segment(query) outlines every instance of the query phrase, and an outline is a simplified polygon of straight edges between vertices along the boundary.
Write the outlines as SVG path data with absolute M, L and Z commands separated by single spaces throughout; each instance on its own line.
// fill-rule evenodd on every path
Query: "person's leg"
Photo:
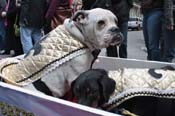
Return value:
M 147 20 L 148 16 L 148 14 L 144 14 L 143 17 L 143 33 L 145 44 L 146 50 L 147 48 L 147 52 L 148 56 L 147 54 L 147 60 L 151 60 L 151 58 L 149 46 L 149 39 L 147 26 L 148 24 Z
M 42 37 L 42 30 L 40 29 L 34 29 L 33 27 L 32 36 L 32 37 L 34 44 L 38 42 Z
M 175 25 L 174 27 L 173 34 L 173 38 L 175 38 Z M 175 48 L 175 39 L 173 39 L 173 48 Z M 174 55 L 174 57 L 175 57 L 175 56 Z
M 3 50 L 4 46 L 3 45 L 3 38 L 1 34 L 0 35 L 0 50 Z
M 174 37 L 175 33 L 175 30 L 171 31 L 173 30 L 169 30 L 165 28 L 167 27 L 164 27 L 164 56 L 163 61 L 168 62 L 172 62 L 172 61 L 175 56 L 175 46 L 173 46 L 173 45 L 175 41 L 174 42 L 175 35 Z
M 124 37 L 124 39 L 122 43 L 119 48 L 119 56 L 122 58 L 127 58 L 127 41 L 128 27 L 128 21 L 124 22 L 119 25 L 120 30 Z
M 46 35 L 47 34 L 51 31 L 52 31 L 51 25 L 51 21 L 46 21 L 45 25 L 43 31 L 44 29 L 44 34 Z
M 15 38 L 14 45 L 15 43 L 14 48 L 15 54 L 12 56 L 17 56 L 23 54 L 23 50 L 20 38 L 19 36 L 17 37 L 16 35 Z
M 23 49 L 23 51 L 25 54 L 31 49 L 33 45 L 31 35 L 32 33 L 32 29 L 30 28 L 22 27 L 21 25 L 20 29 L 20 33 L 21 41 Z
M 106 48 L 106 52 L 108 57 L 118 57 L 117 47 L 115 46 L 110 46 Z
M 4 21 L 2 20 L 0 20 L 0 50 L 3 50 L 4 49 L 4 45 L 5 33 Z
M 4 44 L 5 42 L 4 47 L 5 52 L 1 54 L 10 54 L 10 52 L 14 47 L 14 38 L 15 40 L 14 35 L 14 30 L 13 25 L 9 25 L 11 24 L 7 25 L 6 29 L 5 40 Z
M 149 39 L 149 47 L 151 56 L 151 60 L 160 61 L 160 47 L 159 49 L 160 44 L 160 40 L 162 33 L 161 35 L 162 31 L 162 18 L 163 12 L 159 10 L 155 11 L 154 11 L 150 13 L 147 21 L 148 23 L 147 28 Z

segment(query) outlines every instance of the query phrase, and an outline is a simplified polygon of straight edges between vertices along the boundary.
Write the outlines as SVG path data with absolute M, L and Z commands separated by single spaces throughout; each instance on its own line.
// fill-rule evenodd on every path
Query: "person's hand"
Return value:
M 6 17 L 7 14 L 4 10 L 1 14 L 1 15 L 3 18 Z
M 174 28 L 174 26 L 172 25 L 168 25 L 165 27 L 169 30 L 173 30 Z
M 76 8 L 78 9 L 76 10 L 81 10 L 82 6 L 81 4 L 78 4 Z

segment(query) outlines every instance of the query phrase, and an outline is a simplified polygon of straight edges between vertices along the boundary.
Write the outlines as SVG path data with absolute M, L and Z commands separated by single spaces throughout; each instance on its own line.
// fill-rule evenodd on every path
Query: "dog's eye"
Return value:
M 116 19 L 114 19 L 116 24 L 118 24 L 118 20 Z
M 75 90 L 76 93 L 79 93 L 79 87 L 76 87 Z
M 90 90 L 89 95 L 92 96 L 96 95 L 97 91 L 98 90 L 94 90 L 92 91 L 91 92 Z
M 77 90 L 75 91 L 79 91 L 79 87 L 74 88 Z
M 98 22 L 99 25 L 104 25 L 105 23 L 105 21 L 103 20 L 101 20 L 99 21 Z
M 100 20 L 99 22 L 98 20 L 98 26 L 101 27 L 105 26 L 105 21 L 104 20 Z

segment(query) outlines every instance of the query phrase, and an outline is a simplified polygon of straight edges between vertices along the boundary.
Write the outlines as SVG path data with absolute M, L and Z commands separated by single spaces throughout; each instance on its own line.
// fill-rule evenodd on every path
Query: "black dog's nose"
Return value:
M 112 29 L 111 27 L 109 31 L 112 32 L 119 32 L 120 31 L 119 28 L 115 27 L 112 27 Z

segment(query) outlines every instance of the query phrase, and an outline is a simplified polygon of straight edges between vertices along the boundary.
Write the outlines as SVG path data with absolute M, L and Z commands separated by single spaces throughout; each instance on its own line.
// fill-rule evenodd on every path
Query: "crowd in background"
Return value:
M 0 24 L 1 28 L 0 33 L 0 44 L 1 54 L 10 54 L 10 50 L 14 50 L 14 52 L 13 56 L 16 56 L 25 53 L 25 54 L 32 48 L 35 43 L 41 39 L 44 34 L 46 34 L 60 24 L 62 24 L 64 20 L 64 18 L 69 17 L 72 15 L 71 10 L 67 10 L 70 9 L 71 0 L 1 0 L 0 3 Z M 59 13 L 60 14 L 61 14 L 65 16 L 66 17 L 60 17 Z
M 110 10 L 117 16 L 118 20 L 118 25 L 121 31 L 124 36 L 124 40 L 120 46 L 118 51 L 116 46 L 109 46 L 107 49 L 107 56 L 116 57 L 127 58 L 127 40 L 129 13 L 133 5 L 133 0 L 71 0 L 0 0 L 0 54 L 10 54 L 10 50 L 14 50 L 13 57 L 28 52 L 36 42 L 40 40 L 44 34 L 46 34 L 59 25 L 63 23 L 64 19 L 68 17 L 71 17 L 74 12 L 80 9 L 89 10 L 89 9 L 98 8 L 98 7 Z M 140 0 L 141 10 L 143 17 L 143 33 L 148 56 L 147 57 L 148 60 L 162 61 L 171 62 L 174 57 L 175 59 L 175 27 L 174 23 L 175 19 L 175 0 Z M 163 46 L 160 47 L 160 42 L 164 41 L 163 42 Z M 160 52 L 163 51 L 163 53 Z

